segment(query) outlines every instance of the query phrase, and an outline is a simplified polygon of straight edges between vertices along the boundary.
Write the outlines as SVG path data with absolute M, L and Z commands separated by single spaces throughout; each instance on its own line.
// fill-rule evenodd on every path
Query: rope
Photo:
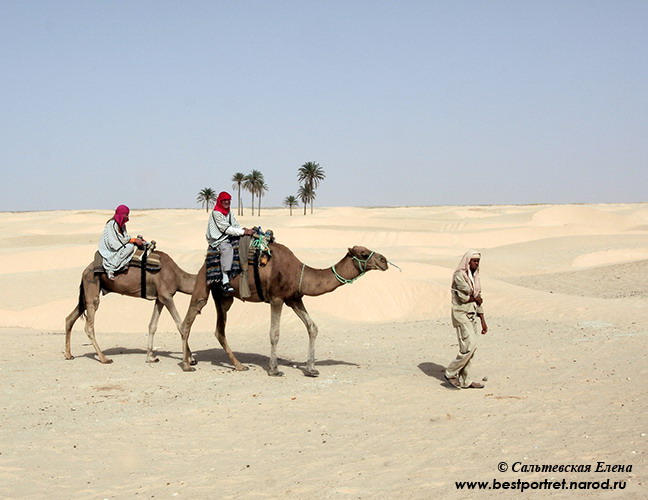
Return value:
M 351 284 L 366 273 L 366 269 L 367 263 L 371 258 L 375 252 L 372 251 L 370 255 L 364 261 L 355 256 L 351 256 L 353 260 L 358 262 L 358 266 L 360 274 L 354 278 L 350 279 L 347 279 L 341 276 L 336 270 L 334 264 L 331 269 L 334 275 L 338 281 L 342 284 Z
M 257 232 L 253 236 L 251 242 L 251 246 L 258 250 L 266 252 L 271 256 L 271 251 L 269 248 L 268 239 L 265 233 L 261 232 L 261 228 L 257 228 Z
M 400 267 L 390 261 L 387 261 L 390 265 L 396 268 L 401 272 L 403 271 Z
M 304 273 L 305 268 L 305 264 L 303 262 L 302 266 L 301 271 L 298 288 L 298 292 L 301 293 L 301 290 Z

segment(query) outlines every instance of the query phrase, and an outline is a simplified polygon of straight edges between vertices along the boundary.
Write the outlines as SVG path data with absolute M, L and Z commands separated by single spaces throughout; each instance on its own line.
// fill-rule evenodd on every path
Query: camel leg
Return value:
M 85 331 L 93 346 L 101 363 L 104 364 L 112 363 L 112 360 L 108 358 L 104 355 L 97 342 L 95 337 L 94 322 L 96 310 L 98 309 L 100 300 L 100 290 L 99 279 L 95 277 L 90 280 L 84 280 L 86 311 Z
M 277 347 L 280 336 L 280 322 L 283 305 L 283 301 L 273 302 L 271 304 L 271 323 L 270 334 L 271 350 L 269 364 L 269 369 L 268 376 L 282 376 L 285 374 L 278 370 L 277 351 Z
M 308 358 L 305 373 L 308 376 L 316 377 L 319 376 L 319 371 L 314 368 L 315 356 L 315 343 L 318 332 L 318 329 L 316 325 L 312 320 L 305 307 L 302 300 L 299 299 L 289 304 L 289 305 L 306 326 L 309 337 L 309 347 Z
M 228 344 L 225 331 L 227 320 L 227 313 L 233 302 L 233 297 L 228 297 L 218 296 L 215 292 L 213 295 L 215 301 L 217 314 L 216 337 L 233 365 L 237 371 L 245 371 L 249 369 L 248 367 L 241 364 L 234 354 Z
M 73 327 L 76 321 L 82 316 L 86 309 L 85 296 L 85 286 L 84 282 L 86 279 L 88 268 L 87 268 L 82 275 L 79 291 L 79 297 L 77 305 L 74 309 L 66 318 L 65 324 L 66 326 L 65 355 L 65 359 L 70 360 L 74 359 L 74 357 L 71 353 L 71 335 Z M 93 275 L 91 273 L 87 279 L 92 279 Z
M 181 364 L 183 371 L 187 372 L 196 370 L 192 366 L 196 364 L 188 345 L 188 340 L 191 328 L 196 317 L 207 303 L 209 295 L 209 287 L 206 282 L 206 265 L 204 262 L 198 274 L 188 310 L 185 317 L 180 326 L 180 333 L 182 338 L 183 356 L 183 360 Z
M 149 324 L 148 333 L 147 355 L 146 362 L 149 363 L 155 363 L 160 360 L 155 356 L 153 352 L 154 346 L 154 336 L 156 332 L 159 319 L 162 310 L 165 305 L 158 299 L 155 303 L 151 319 Z
M 66 327 L 65 352 L 65 359 L 70 360 L 74 359 L 74 357 L 71 353 L 71 335 L 72 329 L 75 323 L 81 315 L 79 311 L 79 307 L 77 305 L 72 312 L 67 316 L 65 321 Z
M 160 296 L 159 298 L 167 309 L 171 315 L 175 323 L 182 338 L 182 325 L 183 321 L 176 307 L 172 296 L 165 298 Z M 187 338 L 187 348 L 190 354 L 190 363 L 197 364 L 191 355 L 191 351 L 188 344 L 188 336 Z

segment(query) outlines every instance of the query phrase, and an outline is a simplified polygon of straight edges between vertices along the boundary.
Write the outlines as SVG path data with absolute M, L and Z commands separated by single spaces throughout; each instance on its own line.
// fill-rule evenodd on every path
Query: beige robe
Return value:
M 475 302 L 469 302 L 474 290 L 474 284 L 463 269 L 458 269 L 453 275 L 451 316 L 453 327 L 455 327 L 459 344 L 459 352 L 456 357 L 447 367 L 445 373 L 446 377 L 458 379 L 460 387 L 467 388 L 473 381 L 471 374 L 471 364 L 476 348 L 477 339 L 481 329 L 481 323 L 478 319 L 478 314 L 483 314 L 483 308 Z

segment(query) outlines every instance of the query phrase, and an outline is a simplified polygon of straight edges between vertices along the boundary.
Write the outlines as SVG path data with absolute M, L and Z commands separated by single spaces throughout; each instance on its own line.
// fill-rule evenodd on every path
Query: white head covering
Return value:
M 470 271 L 470 260 L 474 258 L 481 258 L 481 253 L 475 250 L 469 250 L 464 255 L 460 261 L 455 271 L 461 271 L 465 273 L 469 282 L 472 287 L 472 296 L 476 297 L 480 295 L 481 291 L 481 285 L 478 267 L 474 274 Z

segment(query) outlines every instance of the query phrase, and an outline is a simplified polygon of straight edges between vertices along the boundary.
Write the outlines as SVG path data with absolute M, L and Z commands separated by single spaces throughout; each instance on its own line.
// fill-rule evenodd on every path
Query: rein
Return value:
M 347 279 L 341 276 L 336 270 L 334 264 L 331 269 L 334 275 L 338 281 L 342 284 L 350 284 L 362 276 L 367 272 L 367 263 L 371 258 L 375 252 L 372 251 L 370 255 L 366 259 L 362 260 L 355 256 L 351 256 L 353 260 L 357 262 L 358 268 L 360 274 L 354 278 L 350 279 Z

